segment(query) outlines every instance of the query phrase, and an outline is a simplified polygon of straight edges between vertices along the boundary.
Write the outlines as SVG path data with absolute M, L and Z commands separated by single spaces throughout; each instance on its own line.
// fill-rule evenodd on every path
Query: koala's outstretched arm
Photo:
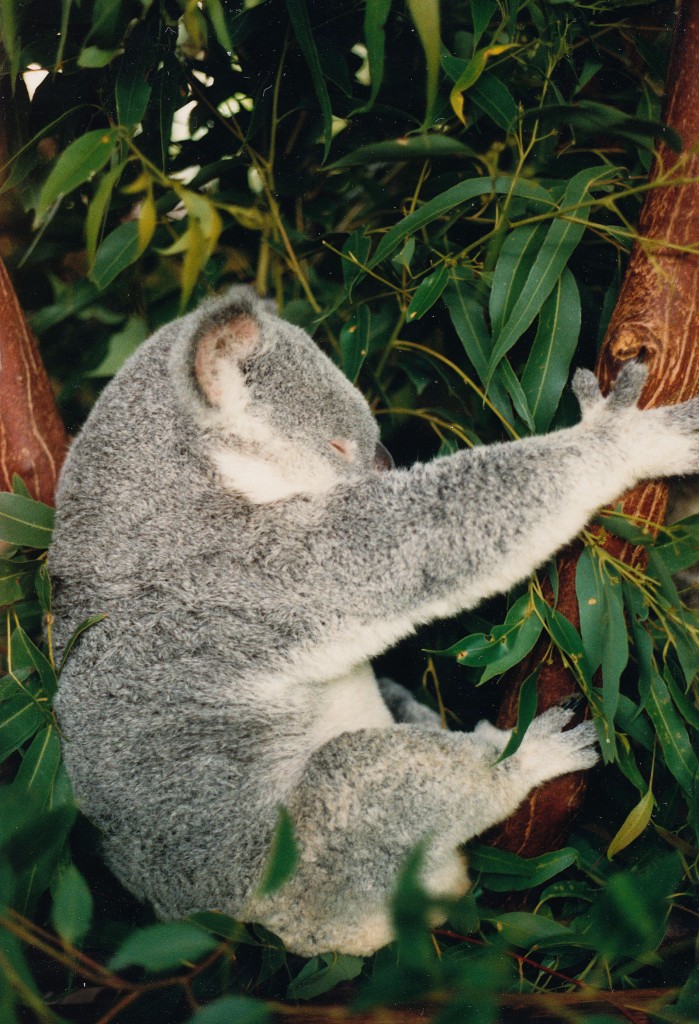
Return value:
M 403 615 L 417 623 L 468 608 L 490 594 L 508 590 L 575 536 L 597 509 L 612 501 L 641 479 L 692 472 L 699 468 L 699 401 L 643 411 L 635 406 L 645 379 L 645 369 L 636 363 L 625 366 L 610 397 L 602 398 L 593 374 L 579 370 L 573 384 L 583 412 L 582 423 L 552 434 L 463 452 L 405 471 L 388 472 L 330 499 L 327 521 L 314 536 L 315 553 L 335 575 L 344 606 L 381 618 Z
M 533 721 L 518 752 L 500 764 L 495 763 L 510 734 L 483 723 L 472 734 L 437 732 L 412 725 L 344 733 L 325 744 L 309 758 L 303 777 L 285 800 L 295 824 L 301 857 L 294 877 L 274 896 L 253 901 L 243 914 L 277 931 L 294 951 L 307 956 L 333 949 L 365 956 L 392 938 L 387 907 L 400 867 L 409 851 L 421 840 L 426 841 L 423 883 L 435 896 L 461 895 L 468 883 L 458 846 L 511 814 L 532 788 L 549 778 L 596 763 L 594 726 L 590 723 L 561 732 L 573 713 L 556 707 Z

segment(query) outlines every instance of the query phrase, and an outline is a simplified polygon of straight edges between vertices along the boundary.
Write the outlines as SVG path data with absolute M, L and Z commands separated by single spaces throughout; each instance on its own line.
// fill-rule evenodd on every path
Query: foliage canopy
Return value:
M 333 0 L 60 0 L 2 0 L 0 29 L 13 101 L 5 127 L 13 145 L 3 188 L 14 207 L 12 271 L 71 427 L 80 424 L 99 389 L 151 330 L 227 282 L 251 279 L 291 320 L 308 328 L 368 395 L 399 461 L 566 426 L 578 415 L 566 386 L 572 364 L 592 365 L 615 299 L 657 138 L 679 152 L 657 181 L 665 184 L 683 172 L 679 140 L 658 122 L 671 5 L 493 0 Z M 497 679 L 529 653 L 542 634 L 565 656 L 597 721 L 607 764 L 593 781 L 592 798 L 567 848 L 528 861 L 483 845 L 469 852 L 474 891 L 448 909 L 449 927 L 428 937 L 429 900 L 415 882 L 420 851 L 404 869 L 395 904 L 398 942 L 368 962 L 331 953 L 303 964 L 268 933 L 208 912 L 186 922 L 159 924 L 105 876 L 88 823 L 75 815 L 50 705 L 60 671 L 51 651 L 50 590 L 43 550 L 51 533 L 51 511 L 28 498 L 19 480 L 14 495 L 0 495 L 0 538 L 11 546 L 0 561 L 0 598 L 6 630 L 0 693 L 0 761 L 6 761 L 0 803 L 0 1015 L 8 1023 L 24 1005 L 40 1020 L 74 1019 L 70 999 L 46 994 L 74 990 L 77 978 L 99 990 L 97 1015 L 119 1004 L 119 1019 L 265 1022 L 268 999 L 307 1000 L 358 976 L 358 1007 L 437 995 L 439 1022 L 495 1020 L 502 993 L 519 988 L 556 1013 L 556 992 L 630 986 L 681 988 L 675 1005 L 653 1019 L 680 1022 L 695 1019 L 699 988 L 692 936 L 696 933 L 699 826 L 696 618 L 680 602 L 671 574 L 695 561 L 699 523 L 662 530 L 655 544 L 644 525 L 609 514 L 601 526 L 649 547 L 647 574 L 611 558 L 588 530 L 577 576 L 581 632 L 546 602 L 541 584 L 550 567 L 515 593 L 430 631 L 398 655 L 416 687 L 425 664 L 426 698 L 468 724 L 498 704 Z M 283 820 L 268 878 L 283 878 L 294 851 Z M 520 697 L 520 735 L 536 711 L 535 675 Z M 31 67 L 48 72 L 30 96 L 22 76 Z M 508 910 L 501 894 L 531 892 L 522 909 Z M 564 1019 L 583 1019 L 583 1012 L 567 1003 Z M 45 982 L 47 960 L 65 969 Z

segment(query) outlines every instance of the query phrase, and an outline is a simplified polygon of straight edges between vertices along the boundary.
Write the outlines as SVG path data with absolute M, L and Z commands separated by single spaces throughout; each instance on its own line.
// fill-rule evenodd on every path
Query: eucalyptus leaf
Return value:
M 631 810 L 610 843 L 607 852 L 607 856 L 610 860 L 629 845 L 642 834 L 650 822 L 653 809 L 655 803 L 652 791 L 649 789 L 642 797 L 640 801 Z
M 498 195 L 507 193 L 542 204 L 548 207 L 552 206 L 552 199 L 545 190 L 534 183 L 521 180 L 516 181 L 504 176 L 495 179 L 485 178 L 472 178 L 458 183 L 431 199 L 418 209 L 409 214 L 386 232 L 369 263 L 371 269 L 396 250 L 409 235 L 415 234 L 428 224 L 445 214 L 454 213 L 456 208 L 477 197 Z
M 423 279 L 412 297 L 406 316 L 408 322 L 419 319 L 430 309 L 439 298 L 444 290 L 449 280 L 449 268 L 443 262 L 436 270 Z
M 19 494 L 0 492 L 0 539 L 10 544 L 41 549 L 47 548 L 51 541 L 54 519 L 54 512 L 49 506 Z
M 190 1020 L 189 1024 L 271 1024 L 272 1018 L 264 1002 L 241 995 L 229 995 L 216 1000 L 199 1009 Z
M 563 272 L 569 258 L 582 238 L 593 200 L 590 193 L 593 188 L 602 188 L 616 168 L 604 166 L 585 169 L 574 176 L 567 185 L 561 201 L 560 211 L 569 211 L 568 217 L 556 216 L 548 229 L 521 290 L 517 296 L 512 308 L 495 340 L 489 368 L 489 377 L 501 359 L 512 347 L 532 322 Z
M 97 251 L 90 275 L 91 281 L 100 289 L 104 289 L 127 267 L 137 259 L 139 250 L 139 241 L 138 222 L 132 220 L 120 225 L 104 238 Z
M 676 711 L 665 683 L 657 671 L 653 671 L 651 677 L 651 687 L 646 707 L 649 716 L 654 724 L 667 766 L 686 793 L 692 793 L 696 784 L 699 773 L 699 762 L 693 749 L 684 724 Z
M 218 944 L 215 938 L 198 926 L 185 920 L 159 923 L 131 932 L 121 944 L 110 960 L 108 965 L 111 970 L 118 971 L 130 966 L 139 966 L 151 973 L 173 970 L 181 966 L 184 962 L 197 961 L 215 949 Z
M 108 162 L 114 151 L 119 135 L 117 129 L 100 129 L 88 132 L 70 144 L 59 157 L 41 190 L 37 203 L 35 213 L 37 221 L 41 221 L 55 201 L 85 182 Z
M 75 866 L 71 863 L 61 875 L 55 892 L 51 914 L 51 920 L 54 928 L 64 941 L 73 945 L 79 944 L 87 932 L 92 918 L 93 905 L 90 891 L 83 877 Z
M 551 293 L 541 307 L 537 331 L 521 380 L 522 387 L 537 433 L 543 433 L 549 428 L 568 378 L 568 373 L 578 339 L 581 321 L 581 308 L 579 292 L 572 274 L 566 267 Z
M 299 854 L 294 832 L 293 823 L 287 809 L 280 806 L 274 835 L 271 844 L 267 863 L 259 890 L 260 895 L 268 895 L 279 889 L 293 874 L 297 866 Z
M 324 159 L 327 159 L 332 139 L 332 112 L 330 99 L 317 48 L 305 0 L 285 0 L 286 6 L 293 30 L 309 69 L 322 114 L 324 133 Z

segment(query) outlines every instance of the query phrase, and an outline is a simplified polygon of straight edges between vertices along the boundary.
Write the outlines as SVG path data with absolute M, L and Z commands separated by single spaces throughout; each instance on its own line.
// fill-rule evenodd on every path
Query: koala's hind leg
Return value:
M 439 714 L 430 708 L 416 700 L 410 690 L 388 678 L 383 677 L 377 680 L 378 685 L 381 695 L 396 723 L 408 723 L 418 725 L 428 729 L 442 729 L 442 724 Z
M 388 905 L 401 865 L 409 851 L 421 840 L 427 841 L 422 882 L 434 895 L 461 895 L 469 885 L 458 846 L 510 815 L 533 787 L 550 778 L 595 764 L 595 728 L 589 721 L 567 732 L 561 731 L 573 714 L 558 707 L 535 719 L 516 754 L 499 764 L 494 763 L 508 735 L 484 726 L 477 734 L 438 732 L 410 724 L 345 733 L 328 742 L 310 757 L 300 783 L 287 795 L 286 803 L 295 825 L 300 855 L 296 873 L 284 887 L 269 897 L 253 898 L 244 909 L 245 918 L 260 922 L 279 934 L 292 951 L 309 956 L 331 950 L 367 956 L 392 938 Z

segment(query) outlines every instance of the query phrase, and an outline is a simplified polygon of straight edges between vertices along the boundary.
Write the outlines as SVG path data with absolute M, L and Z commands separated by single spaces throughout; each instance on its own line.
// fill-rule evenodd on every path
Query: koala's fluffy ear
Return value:
M 257 303 L 255 298 L 247 289 L 237 295 L 235 301 L 219 309 L 202 324 L 195 341 L 192 357 L 192 367 L 194 378 L 203 397 L 213 406 L 220 407 L 231 390 L 234 380 L 240 381 L 239 366 L 254 353 L 260 345 L 260 323 L 257 314 Z

